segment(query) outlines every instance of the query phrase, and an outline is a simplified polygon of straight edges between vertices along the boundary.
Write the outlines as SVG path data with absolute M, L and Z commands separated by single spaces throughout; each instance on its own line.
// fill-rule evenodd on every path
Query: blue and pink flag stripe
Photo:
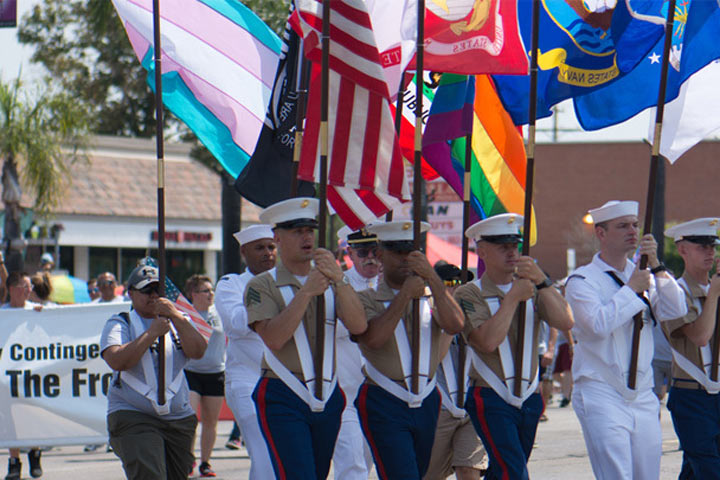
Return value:
M 163 101 L 167 108 L 186 124 L 232 176 L 236 177 L 245 166 L 253 152 L 265 118 L 282 45 L 280 38 L 250 10 L 239 2 L 230 0 L 164 0 L 160 3 L 163 88 Z M 136 55 L 148 73 L 148 84 L 155 90 L 155 76 L 152 0 L 112 0 L 122 21 Z

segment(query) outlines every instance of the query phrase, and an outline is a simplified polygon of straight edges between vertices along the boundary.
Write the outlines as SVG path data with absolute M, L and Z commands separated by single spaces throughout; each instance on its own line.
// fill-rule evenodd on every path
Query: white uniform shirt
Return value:
M 225 369 L 226 382 L 234 381 L 256 383 L 261 374 L 261 364 L 263 353 L 263 342 L 259 335 L 249 328 L 247 313 L 244 303 L 244 294 L 248 283 L 255 276 L 247 269 L 243 274 L 229 274 L 222 277 L 217 284 L 215 294 L 215 307 L 223 323 L 223 328 L 228 339 Z
M 574 382 L 584 378 L 610 383 L 621 395 L 627 383 L 632 346 L 633 316 L 639 312 L 646 311 L 646 305 L 629 286 L 620 287 L 606 272 L 611 270 L 626 284 L 636 267 L 629 259 L 623 271 L 617 271 L 606 263 L 596 253 L 591 263 L 577 269 L 567 282 L 566 297 L 573 311 L 575 322 L 572 332 L 576 341 L 572 369 Z M 673 278 L 656 278 L 651 275 L 651 286 L 647 294 L 658 322 L 685 316 L 686 308 L 683 292 Z M 652 388 L 653 380 L 651 365 L 654 349 L 652 321 L 648 316 L 640 335 L 636 391 Z

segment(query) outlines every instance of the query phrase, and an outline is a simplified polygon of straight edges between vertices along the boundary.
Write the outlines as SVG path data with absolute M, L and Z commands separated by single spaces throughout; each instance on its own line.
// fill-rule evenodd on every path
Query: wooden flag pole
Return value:
M 330 0 L 323 0 L 322 44 L 321 99 L 320 154 L 319 211 L 318 248 L 325 248 L 327 238 L 326 229 L 327 205 L 327 181 L 328 159 L 328 129 L 329 95 L 329 59 L 330 37 Z M 317 300 L 316 333 L 316 340 L 314 361 L 315 379 L 315 395 L 317 399 L 322 399 L 323 385 L 323 363 L 325 335 L 325 300 L 324 295 L 318 295 Z
M 302 43 L 299 47 L 296 71 L 300 82 L 297 88 L 296 115 L 296 121 L 295 142 L 293 148 L 293 162 L 291 182 L 290 197 L 297 197 L 298 181 L 297 177 L 304 131 L 304 122 L 306 111 L 308 91 L 311 69 L 311 62 L 304 58 Z M 302 42 L 302 40 L 297 41 Z
M 153 15 L 155 79 L 156 134 L 157 172 L 157 184 L 158 246 L 159 292 L 160 296 L 165 296 L 165 279 L 166 275 L 165 254 L 165 212 L 164 189 L 165 177 L 163 125 L 162 76 L 162 61 L 159 0 L 153 0 Z M 158 337 L 158 367 L 157 390 L 157 403 L 163 406 L 166 402 L 165 389 L 165 335 Z
M 398 95 L 396 101 L 396 106 L 394 124 L 397 137 L 399 142 L 401 132 L 402 122 L 402 118 L 404 103 L 404 95 L 405 91 L 404 86 L 404 79 L 402 75 L 398 89 Z M 385 221 L 388 222 L 392 221 L 393 217 L 393 210 L 387 212 L 385 216 Z
M 421 236 L 421 195 L 422 179 L 421 174 L 422 150 L 422 119 L 423 97 L 423 73 L 424 51 L 424 24 L 425 0 L 418 0 L 418 17 L 416 47 L 416 98 L 415 113 L 416 117 L 415 124 L 413 179 L 413 246 L 414 250 L 420 250 Z M 419 388 L 420 322 L 419 310 L 420 312 L 419 299 L 413 299 L 412 306 L 412 332 L 411 336 L 412 350 L 412 366 L 411 385 L 412 393 L 419 394 Z
M 533 0 L 531 50 L 529 107 L 526 175 L 522 255 L 529 255 L 532 214 L 532 206 L 534 175 L 536 119 L 538 62 L 539 12 L 540 0 Z M 521 333 L 525 331 L 526 317 L 526 302 L 521 302 L 518 307 L 518 331 L 515 354 L 515 370 L 514 395 L 518 397 L 522 395 L 522 377 L 523 369 L 524 337 Z
M 670 53 L 673 31 L 676 0 L 670 0 L 669 3 L 665 29 L 665 37 L 661 69 L 661 74 L 656 111 L 656 115 L 647 194 L 643 233 L 650 233 L 652 228 L 652 220 L 659 162 L 662 128 Z M 627 384 L 630 389 L 636 389 L 637 369 L 639 350 L 640 334 L 643 324 L 643 315 L 641 311 L 633 317 L 633 328 L 630 367 Z M 641 255 L 639 269 L 646 269 L 648 260 L 646 255 Z
M 463 215 L 461 265 L 461 282 L 465 285 L 468 281 L 468 263 L 469 241 L 465 233 L 469 227 L 470 215 L 471 170 L 472 158 L 472 125 L 471 130 L 466 136 L 465 157 L 463 188 Z M 458 360 L 456 370 L 457 392 L 456 404 L 458 408 L 464 408 L 465 382 L 465 365 L 467 353 L 467 346 L 463 336 L 457 334 L 458 348 Z

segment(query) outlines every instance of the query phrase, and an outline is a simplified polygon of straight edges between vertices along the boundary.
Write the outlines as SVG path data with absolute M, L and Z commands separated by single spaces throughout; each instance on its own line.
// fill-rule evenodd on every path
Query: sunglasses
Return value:
M 373 256 L 377 257 L 377 251 L 378 251 L 377 247 L 373 247 L 369 248 L 355 248 L 355 252 L 359 258 L 366 258 L 372 252 Z
M 100 287 L 105 286 L 109 286 L 115 284 L 115 281 L 109 280 L 104 280 L 102 281 L 98 281 L 97 284 Z
M 459 285 L 463 282 L 459 279 L 453 279 L 451 280 L 444 280 L 444 285 L 450 287 Z
M 159 294 L 159 285 L 155 284 L 151 284 L 146 286 L 141 289 L 137 289 L 137 291 L 145 295 L 149 295 L 153 293 Z
M 95 288 L 88 289 L 88 293 L 95 293 L 99 292 L 99 290 L 96 286 Z

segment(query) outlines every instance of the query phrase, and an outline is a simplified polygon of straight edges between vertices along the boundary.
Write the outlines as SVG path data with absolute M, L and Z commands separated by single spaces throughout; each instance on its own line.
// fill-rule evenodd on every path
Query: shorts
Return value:
M 570 356 L 569 350 L 569 346 L 566 342 L 558 347 L 558 350 L 554 368 L 553 373 L 561 373 L 572 370 L 572 360 Z
M 224 397 L 224 372 L 212 373 L 198 373 L 186 370 L 184 370 L 187 381 L 190 390 L 197 393 L 201 396 L 215 396 Z

